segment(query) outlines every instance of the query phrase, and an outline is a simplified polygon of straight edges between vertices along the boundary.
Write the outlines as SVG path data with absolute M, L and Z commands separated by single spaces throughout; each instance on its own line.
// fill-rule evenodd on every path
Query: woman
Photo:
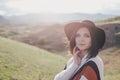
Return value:
M 72 56 L 67 63 L 67 64 L 63 70 L 55 76 L 54 80 L 103 80 L 103 68 L 104 66 L 102 60 L 98 55 L 98 53 L 103 46 L 105 42 L 105 32 L 101 29 L 95 26 L 95 24 L 91 21 L 87 20 L 85 20 L 81 22 L 73 22 L 69 23 L 64 27 L 65 33 L 69 41 L 69 45 L 70 51 L 72 55 Z

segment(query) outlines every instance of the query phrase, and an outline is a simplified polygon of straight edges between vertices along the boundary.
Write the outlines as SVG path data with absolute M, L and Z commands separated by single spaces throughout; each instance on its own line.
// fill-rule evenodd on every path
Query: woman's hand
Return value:
M 81 54 L 79 49 L 78 49 L 76 45 L 73 50 L 73 59 L 76 64 L 79 65 L 81 64 L 82 54 Z

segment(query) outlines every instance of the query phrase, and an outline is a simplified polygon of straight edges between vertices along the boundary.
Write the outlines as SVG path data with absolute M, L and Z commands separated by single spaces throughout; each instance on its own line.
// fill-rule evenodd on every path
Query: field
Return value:
M 12 25 L 8 25 L 0 27 L 0 73 L 0 80 L 53 80 L 54 76 L 63 69 L 66 64 L 67 61 L 70 57 L 67 52 L 68 52 L 66 46 L 65 47 L 66 41 L 64 40 L 65 36 L 63 28 L 63 24 L 57 24 L 51 25 L 53 24 L 44 25 L 46 24 L 35 25 L 27 24 L 23 25 L 17 24 L 10 24 Z M 115 40 L 115 42 L 113 46 L 107 46 L 106 49 L 102 50 L 99 55 L 103 59 L 104 65 L 104 80 L 116 80 L 120 79 L 120 30 L 120 26 L 118 26 L 117 30 L 112 32 L 111 31 L 109 32 L 115 34 L 113 38 L 112 36 L 109 40 Z M 109 23 L 116 23 L 115 22 L 119 23 L 120 21 L 119 17 L 118 17 L 116 22 L 114 19 L 115 18 L 96 22 L 96 24 L 103 24 L 108 23 L 110 22 L 108 21 L 113 21 Z M 113 28 L 117 26 L 115 25 L 113 25 L 112 28 L 109 28 L 108 26 L 107 30 L 115 29 Z M 109 37 L 112 35 L 108 36 Z M 65 41 L 65 45 L 64 43 Z
M 12 79 L 15 80 L 13 79 L 22 80 L 53 80 L 54 75 L 60 71 L 65 64 L 66 63 L 66 59 L 62 57 L 52 53 L 46 51 L 35 47 L 14 41 L 3 38 L 0 37 L 0 80 L 8 80 Z
M 116 46 L 109 48 L 100 52 L 100 55 L 103 60 L 104 64 L 104 77 L 105 75 L 104 80 L 116 80 L 120 79 L 120 47 L 119 46 Z
M 56 54 L 51 53 L 42 49 L 37 48 L 26 44 L 21 43 L 11 40 L 0 37 L 0 80 L 8 80 L 12 79 L 23 80 L 53 80 L 53 79 L 55 75 L 56 74 L 62 70 L 67 61 L 69 56 L 67 58 Z M 120 59 L 119 61 L 120 53 L 120 48 L 119 46 L 116 46 L 109 48 L 100 52 L 100 55 L 104 62 L 105 66 L 104 72 L 105 78 L 104 80 L 116 80 L 120 79 Z

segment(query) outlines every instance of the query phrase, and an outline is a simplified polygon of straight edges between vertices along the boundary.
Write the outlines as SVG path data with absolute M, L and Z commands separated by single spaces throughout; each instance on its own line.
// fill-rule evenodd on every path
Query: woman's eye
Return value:
M 82 36 L 87 38 L 91 37 L 87 34 L 81 35 L 79 34 L 74 35 L 77 37 L 81 37 Z
M 76 34 L 76 37 L 80 37 L 80 35 L 78 34 Z
M 85 37 L 89 38 L 90 36 L 86 34 L 85 33 Z

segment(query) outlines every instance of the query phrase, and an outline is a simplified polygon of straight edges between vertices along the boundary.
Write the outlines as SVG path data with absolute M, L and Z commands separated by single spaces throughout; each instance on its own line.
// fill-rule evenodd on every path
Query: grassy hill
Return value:
M 53 80 L 54 76 L 60 71 L 61 71 L 66 63 L 67 59 L 64 58 L 64 57 L 56 55 L 41 49 L 28 45 L 7 39 L 0 37 L 0 80 L 10 80 L 10 78 L 16 78 L 18 80 Z M 104 50 L 100 52 L 100 55 L 103 60 L 105 66 L 104 73 L 105 79 L 103 80 L 116 80 L 120 79 L 120 46 L 118 45 Z
M 0 80 L 10 80 L 10 78 L 17 78 L 17 80 L 53 80 L 53 78 L 55 75 L 55 74 L 59 72 L 66 63 L 66 59 L 65 59 L 62 57 L 51 53 L 35 47 L 20 43 L 10 40 L 0 37 Z
M 95 21 L 96 24 L 100 24 L 113 23 L 120 23 L 120 16 L 116 16 L 116 17 L 109 18 L 102 20 Z
M 120 79 L 120 46 L 118 45 L 119 46 L 115 46 L 107 49 L 100 52 L 100 55 L 103 60 L 104 64 L 104 80 L 116 80 Z
M 120 16 L 116 16 L 116 17 L 105 19 L 107 20 L 103 20 L 103 21 L 108 22 L 116 21 L 120 21 Z

